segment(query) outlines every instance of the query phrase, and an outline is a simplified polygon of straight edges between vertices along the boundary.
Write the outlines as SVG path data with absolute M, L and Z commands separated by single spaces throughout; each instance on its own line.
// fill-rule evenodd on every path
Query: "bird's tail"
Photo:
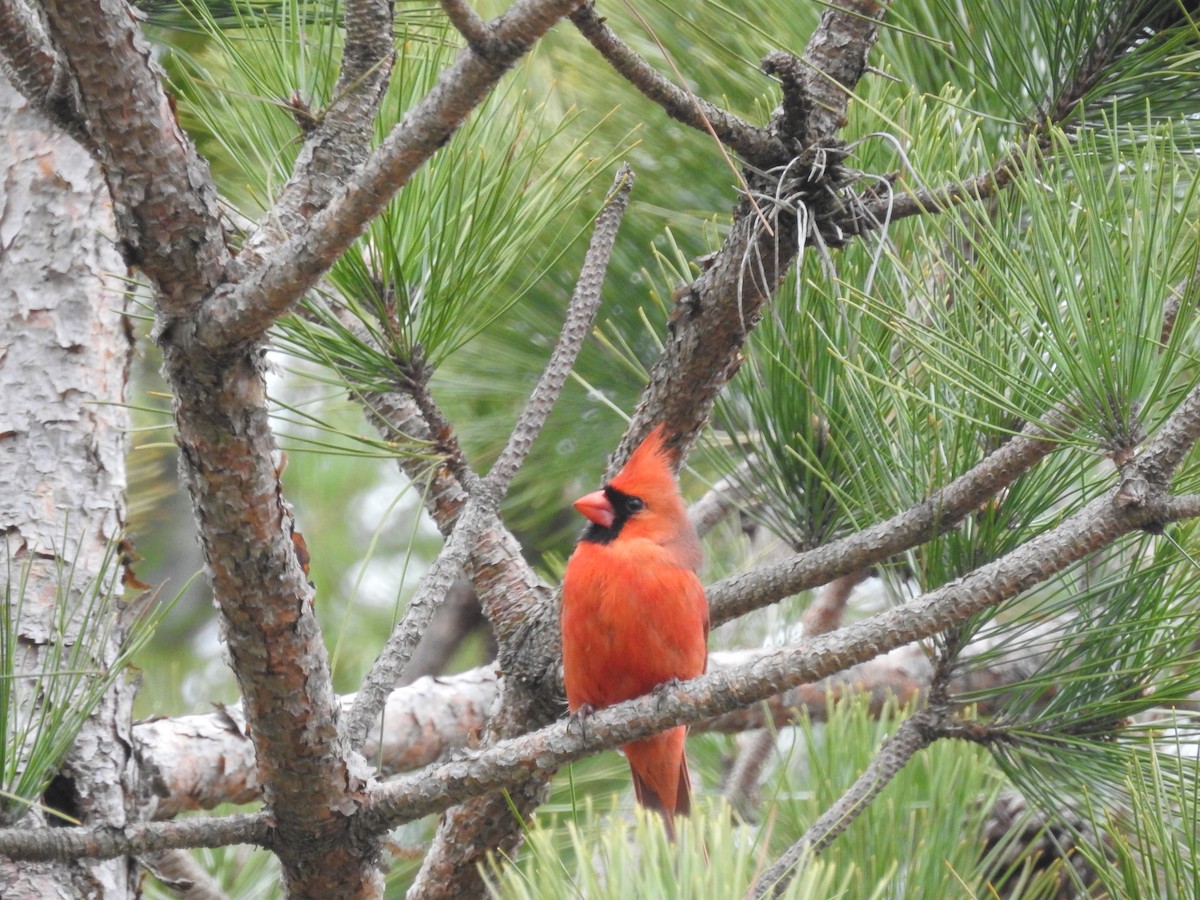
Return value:
M 639 804 L 662 815 L 668 836 L 674 841 L 675 832 L 673 819 L 675 815 L 689 815 L 691 807 L 690 779 L 685 752 L 686 727 L 680 726 L 648 738 L 627 744 L 622 747 L 631 769 L 636 798 Z

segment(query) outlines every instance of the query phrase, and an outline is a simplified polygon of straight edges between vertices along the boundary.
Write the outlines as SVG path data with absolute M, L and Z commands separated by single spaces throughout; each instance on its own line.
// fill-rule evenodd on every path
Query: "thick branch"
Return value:
M 224 803 L 249 803 L 261 796 L 252 747 L 241 712 L 235 707 L 214 713 L 143 722 L 133 727 L 134 751 L 141 770 L 141 780 L 156 794 L 156 805 L 145 812 L 157 818 L 169 818 L 184 811 L 210 809 Z M 387 773 L 410 771 L 468 747 L 482 728 L 500 692 L 496 672 L 486 667 L 447 678 L 425 678 L 391 694 L 380 728 L 363 751 Z M 759 703 L 697 723 L 692 730 L 735 733 L 772 724 L 781 726 L 795 722 L 798 713 L 812 721 L 823 721 L 832 700 L 868 696 L 871 713 L 878 716 L 891 701 L 902 706 L 915 702 L 928 688 L 933 668 L 921 644 L 910 644 L 821 680 L 803 684 Z M 1061 622 L 1047 621 L 1039 630 L 1037 655 L 1020 648 L 983 667 L 964 667 L 949 686 L 951 694 L 991 691 L 1030 676 L 1056 648 L 1052 636 L 1068 633 Z M 767 650 L 714 653 L 709 663 L 712 671 L 745 669 L 768 656 Z M 968 655 L 992 650 L 991 642 L 971 646 Z M 7 847 L 7 832 L 0 831 L 0 848 Z M 343 707 L 354 702 L 352 694 L 342 699 Z M 150 845 L 137 844 L 136 851 L 144 854 Z
M 371 893 L 380 874 L 364 853 L 365 843 L 351 854 L 347 840 L 355 794 L 373 774 L 338 738 L 338 701 L 333 689 L 328 657 L 313 606 L 313 590 L 296 550 L 300 543 L 292 511 L 282 494 L 260 358 L 251 353 L 231 360 L 215 359 L 180 340 L 188 333 L 180 327 L 163 342 L 164 369 L 176 394 L 175 414 L 182 473 L 192 501 L 223 640 L 242 695 L 266 802 L 282 834 L 277 849 L 291 896 L 327 896 L 331 885 L 338 884 L 345 898 Z
M 133 745 L 142 783 L 153 795 L 153 804 L 143 812 L 153 818 L 170 818 L 184 811 L 207 810 L 225 803 L 250 803 L 262 796 L 253 749 L 240 708 L 232 707 L 209 714 L 150 720 L 133 726 Z M 500 694 L 500 682 L 493 667 L 485 666 L 455 676 L 424 677 L 393 692 L 362 753 L 387 776 L 432 764 L 470 746 L 484 728 Z M 934 670 L 922 645 L 914 642 L 815 682 L 804 683 L 752 705 L 697 723 L 692 730 L 734 733 L 795 723 L 797 715 L 823 722 L 831 700 L 865 696 L 872 715 L 879 715 L 891 701 L 902 706 L 914 703 L 927 693 Z M 988 693 L 1000 698 L 1002 687 L 1030 677 L 1058 647 L 1056 638 L 1070 633 L 1065 623 L 1048 619 L 1029 640 L 1038 650 L 1015 649 L 981 666 L 960 666 L 948 687 L 950 695 Z M 708 662 L 712 671 L 746 668 L 769 654 L 762 649 L 712 653 Z M 995 650 L 991 640 L 969 646 L 963 659 Z M 993 710 L 989 704 L 974 700 L 980 714 Z M 354 694 L 341 698 L 343 710 L 353 704 Z M 1187 517 L 1200 514 L 1194 497 Z
M 614 462 L 624 460 L 655 422 L 665 422 L 678 448 L 686 446 L 706 421 L 715 398 L 739 368 L 744 340 L 793 262 L 805 237 L 793 210 L 785 205 L 771 211 L 770 222 L 764 221 L 763 213 L 747 200 L 738 206 L 732 227 L 710 267 L 680 292 L 670 318 L 668 342 L 651 375 Z M 865 71 L 867 53 L 875 42 L 884 5 L 871 0 L 844 0 L 828 7 L 805 52 L 810 94 L 829 106 L 814 112 L 804 131 L 802 152 L 822 156 L 842 125 L 849 93 L 854 87 L 852 73 Z M 838 209 L 842 175 L 838 164 L 804 167 L 813 177 L 805 186 L 805 204 L 816 227 Z M 751 187 L 756 195 L 772 196 L 779 188 L 774 175 L 757 174 Z M 787 168 L 791 155 L 790 151 L 767 168 Z M 836 91 L 817 73 L 835 72 Z M 837 46 L 826 47 L 823 42 L 836 35 Z
M 208 168 L 178 124 L 172 105 L 162 86 L 162 73 L 125 0 L 100 0 L 84 3 L 52 0 L 44 5 L 54 38 L 63 51 L 78 88 L 82 114 L 107 181 L 127 262 L 139 265 L 155 285 L 164 309 L 172 316 L 183 316 L 223 281 L 230 258 L 220 225 L 216 194 Z
M 133 752 L 139 768 L 140 782 L 151 797 L 142 815 L 158 819 L 170 818 L 186 811 L 207 810 L 226 803 L 251 803 L 262 797 L 254 749 L 241 707 L 234 706 L 208 714 L 156 719 L 138 723 L 133 728 Z M 487 666 L 450 677 L 425 677 L 391 693 L 380 721 L 374 724 L 362 753 L 385 774 L 409 771 L 432 763 L 470 745 L 483 728 L 500 692 L 495 670 Z M 356 697 L 352 694 L 341 698 L 341 708 L 348 712 Z
M 794 89 L 802 92 L 801 102 L 807 107 L 805 122 L 781 121 L 784 133 L 795 135 L 805 147 L 827 141 L 844 126 L 849 102 L 854 90 L 867 68 L 867 52 L 876 40 L 880 23 L 890 5 L 890 0 L 841 0 L 825 13 L 809 41 L 802 59 L 803 71 L 796 75 Z M 789 78 L 784 76 L 786 93 Z

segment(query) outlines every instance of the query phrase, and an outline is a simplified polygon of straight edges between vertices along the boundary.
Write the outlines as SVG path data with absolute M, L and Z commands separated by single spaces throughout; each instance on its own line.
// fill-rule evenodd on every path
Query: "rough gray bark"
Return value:
M 80 145 L 40 115 L 0 76 L 0 125 L 7 153 L 0 179 L 0 428 L 0 535 L 0 562 L 11 575 L 28 565 L 27 590 L 17 626 L 20 643 L 18 669 L 34 671 L 53 641 L 77 639 L 82 580 L 100 574 L 110 545 L 122 537 L 128 416 L 122 405 L 132 345 L 125 309 L 124 265 L 112 242 L 112 209 L 97 166 Z M 133 818 L 134 774 L 130 750 L 133 686 L 121 680 L 111 689 L 82 731 L 55 785 L 60 807 L 87 824 L 125 824 Z M 71 896 L 122 898 L 132 895 L 138 874 L 130 859 L 27 865 L 0 858 L 0 895 L 8 899 Z M 69 606 L 67 634 L 58 633 L 60 565 L 77 569 L 72 588 L 63 599 Z M 117 621 L 103 652 L 107 664 L 116 656 L 125 625 Z M 41 813 L 29 811 L 23 822 L 45 821 Z M 119 579 L 118 567 L 110 567 L 108 579 Z

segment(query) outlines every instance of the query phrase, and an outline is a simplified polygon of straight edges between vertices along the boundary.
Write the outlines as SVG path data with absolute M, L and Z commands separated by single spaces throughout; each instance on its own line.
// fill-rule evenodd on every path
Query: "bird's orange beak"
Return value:
M 602 489 L 581 497 L 573 504 L 575 509 L 592 522 L 604 528 L 611 527 L 615 519 L 615 511 Z

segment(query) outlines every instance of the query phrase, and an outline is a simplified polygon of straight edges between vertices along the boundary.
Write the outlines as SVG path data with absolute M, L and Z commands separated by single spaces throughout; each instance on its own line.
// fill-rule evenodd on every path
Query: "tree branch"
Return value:
M 614 466 L 624 460 L 656 422 L 664 422 L 676 448 L 682 452 L 707 419 L 716 396 L 737 371 L 745 339 L 806 239 L 790 201 L 769 210 L 769 224 L 748 197 L 737 208 L 731 229 L 709 268 L 690 284 L 680 290 L 668 324 L 669 338 L 635 410 L 631 424 L 613 458 Z M 843 122 L 854 73 L 865 71 L 866 57 L 876 38 L 884 5 L 871 0 L 842 0 L 828 6 L 805 51 L 805 90 L 816 100 L 812 117 L 803 128 L 793 127 L 802 135 L 801 152 L 810 163 L 800 167 L 807 175 L 785 190 L 800 195 L 814 227 L 835 214 L 844 177 L 838 153 L 829 158 L 825 147 L 831 146 Z M 796 169 L 790 149 L 782 157 L 764 161 L 765 170 L 749 174 L 750 188 L 756 197 L 773 197 L 782 189 L 778 173 Z M 835 91 L 817 73 L 834 73 L 837 86 Z M 838 44 L 826 47 L 825 42 L 836 37 Z M 781 127 L 778 115 L 771 127 Z
M 875 564 L 949 530 L 1003 488 L 1012 483 L 1057 448 L 1054 432 L 1069 427 L 1069 416 L 1059 408 L 1048 413 L 1045 423 L 1031 424 L 971 469 L 913 508 L 855 534 L 796 555 L 784 561 L 728 578 L 707 588 L 712 619 L 715 625 L 806 589 L 817 587 Z
M 1134 482 L 1144 481 L 1152 488 L 1165 484 L 1186 455 L 1200 438 L 1200 386 L 1193 389 L 1179 406 L 1169 417 L 1137 459 L 1131 471 L 1127 470 L 1126 493 L 1122 495 L 1132 500 L 1137 500 L 1137 493 L 1147 488 Z
M 176 394 L 175 414 L 183 477 L 191 497 L 223 639 L 242 695 L 265 801 L 282 835 L 276 846 L 287 888 L 296 898 L 326 896 L 334 883 L 346 899 L 375 891 L 378 871 L 364 855 L 365 839 L 352 854 L 348 845 L 356 794 L 374 774 L 338 737 L 338 702 L 333 690 L 328 656 L 313 606 L 313 588 L 297 555 L 296 522 L 282 492 L 260 358 L 252 353 L 231 359 L 215 358 L 181 340 L 167 339 L 163 347 L 164 369 Z
M 855 197 L 853 201 L 847 204 L 835 221 L 836 227 L 846 234 L 857 235 L 879 228 L 883 222 L 891 222 L 916 215 L 941 214 L 969 202 L 981 202 L 992 198 L 1011 185 L 1026 164 L 1022 155 L 1007 154 L 991 169 L 961 182 L 936 188 L 907 189 L 898 193 L 888 191 L 882 194 L 874 187 Z M 897 174 L 887 177 L 888 183 L 895 183 L 901 176 Z
M 517 0 L 491 27 L 493 36 L 484 49 L 465 47 L 452 65 L 443 71 L 436 86 L 416 104 L 331 202 L 313 217 L 303 230 L 276 248 L 237 284 L 224 287 L 210 298 L 197 325 L 200 344 L 216 352 L 246 346 L 258 340 L 268 327 L 317 282 L 421 165 L 446 143 L 466 118 L 488 95 L 501 78 L 558 20 L 572 11 L 582 0 Z
M 758 128 L 686 90 L 678 87 L 656 70 L 627 45 L 618 36 L 595 11 L 594 2 L 588 2 L 569 16 L 580 33 L 623 78 L 650 100 L 658 105 L 672 118 L 691 128 L 714 136 L 749 163 L 766 168 L 769 162 L 788 155 L 783 143 L 767 129 Z
M 190 848 L 214 848 L 240 844 L 254 844 L 268 848 L 272 846 L 274 829 L 270 818 L 265 812 L 214 817 L 193 817 L 175 821 L 132 824 L 122 827 L 106 825 L 89 828 L 70 827 L 35 829 L 0 829 L 0 854 L 18 861 L 44 861 L 86 858 L 103 859 L 154 851 Z
M 372 135 L 373 122 L 387 88 L 395 57 L 393 33 L 395 11 L 393 0 L 348 0 L 345 6 L 345 40 L 339 74 L 329 105 L 318 115 L 295 162 L 292 175 L 237 261 L 244 268 L 291 235 L 301 230 L 316 211 L 323 209 L 367 156 Z
M 44 115 L 83 145 L 95 156 L 96 152 L 79 109 L 73 81 L 63 59 L 53 46 L 38 7 L 21 0 L 0 0 L 0 68 L 25 98 Z
M 749 472 L 749 461 L 742 461 L 735 472 L 723 478 L 714 485 L 698 500 L 689 507 L 688 514 L 699 536 L 703 537 L 728 515 L 738 508 L 737 486 Z
M 137 858 L 142 866 L 183 900 L 230 900 L 217 881 L 200 863 L 194 856 L 185 850 L 175 849 L 143 853 Z
M 226 803 L 250 803 L 262 797 L 253 748 L 240 707 L 234 706 L 208 714 L 149 720 L 133 726 L 133 751 L 139 767 L 139 780 L 153 796 L 142 814 L 156 819 L 170 818 L 184 811 L 207 810 Z M 485 666 L 452 676 L 424 677 L 393 692 L 362 753 L 386 776 L 432 764 L 472 745 L 486 725 L 500 695 L 500 681 L 493 667 Z M 902 706 L 917 702 L 928 690 L 934 670 L 923 645 L 914 642 L 814 682 L 803 683 L 758 703 L 695 723 L 692 732 L 710 731 L 730 734 L 795 723 L 798 714 L 814 722 L 824 721 L 830 702 L 852 697 L 866 697 L 871 715 L 879 715 L 890 701 Z M 1028 678 L 1058 646 L 1054 637 L 1067 634 L 1066 623 L 1047 619 L 1028 643 L 1038 647 L 1036 654 L 1023 647 L 991 660 L 986 667 L 959 666 L 948 688 L 950 695 L 989 693 L 998 697 L 1003 686 Z M 770 653 L 764 649 L 712 652 L 708 663 L 711 671 L 746 669 Z M 992 651 L 995 642 L 983 640 L 968 647 L 963 659 Z M 1179 518 L 1200 514 L 1200 498 L 1191 497 L 1191 506 Z M 982 715 L 995 708 L 986 701 L 973 700 Z M 342 708 L 348 710 L 355 695 L 341 697 Z
M 1118 11 L 1081 58 L 1075 61 L 1075 68 L 1056 96 L 1047 97 L 1017 141 L 1031 139 L 1044 148 L 1047 126 L 1065 126 L 1078 111 L 1081 103 L 1100 78 L 1111 71 L 1113 64 L 1146 38 L 1146 28 L 1157 30 L 1180 24 L 1173 14 L 1163 12 L 1163 7 L 1150 3 L 1126 5 Z M 873 191 L 861 195 L 845 208 L 845 215 L 836 223 L 846 234 L 861 234 L 878 227 L 880 223 L 917 215 L 942 213 L 968 202 L 989 199 L 1010 185 L 1028 163 L 1028 155 L 1014 152 L 1008 154 L 987 172 L 981 173 L 963 182 L 934 189 L 909 190 L 897 195 L 879 196 Z M 1174 316 L 1169 306 L 1163 336 L 1164 343 Z M 887 180 L 894 183 L 900 175 L 893 175 Z
M 484 617 L 477 593 L 464 573 L 455 581 L 414 651 L 398 682 L 399 687 L 408 685 L 425 676 L 440 676 L 446 669 L 454 655 L 471 635 L 478 632 L 486 635 L 486 644 L 495 645 L 489 626 Z M 494 658 L 494 645 L 489 654 L 485 658 Z
M 82 115 L 90 132 L 92 147 L 103 167 L 127 263 L 139 265 L 156 287 L 163 309 L 171 316 L 185 316 L 201 299 L 223 282 L 230 259 L 220 221 L 216 192 L 208 168 L 180 127 L 162 84 L 162 73 L 149 46 L 124 0 L 100 0 L 84 3 L 50 0 L 44 6 L 55 42 L 62 48 L 78 88 Z
M 467 0 L 440 0 L 443 11 L 452 24 L 469 44 L 478 48 L 485 46 L 492 36 L 492 32 L 488 25 L 480 18 Z
M 753 892 L 754 899 L 780 896 L 808 859 L 822 851 L 839 835 L 847 829 L 912 758 L 916 753 L 928 746 L 938 737 L 936 727 L 940 713 L 926 709 L 917 712 L 903 722 L 897 731 L 886 740 L 867 768 L 835 804 L 823 813 L 819 818 L 756 882 Z
M 498 518 L 493 518 L 478 539 L 468 559 L 467 572 L 479 596 L 481 604 L 527 602 L 530 609 L 537 609 L 549 601 L 553 589 L 529 566 L 523 555 L 520 543 Z M 442 533 L 448 536 L 467 500 L 466 491 L 447 461 L 431 463 L 427 457 L 401 454 L 396 460 L 403 473 L 415 482 L 424 484 L 425 507 Z M 408 444 L 436 444 L 436 433 L 411 395 L 399 391 L 366 394 L 366 406 L 369 417 L 386 439 Z M 531 685 L 553 680 L 554 656 L 542 653 L 509 661 L 506 673 Z
M 616 237 L 635 178 L 629 165 L 622 165 L 616 175 L 608 196 L 594 226 L 591 240 L 574 289 L 562 330 L 544 372 L 522 411 L 505 447 L 490 470 L 486 479 L 504 494 L 561 393 L 584 341 L 591 332 L 600 303 L 602 286 L 615 245 Z
M 147 818 L 168 819 L 186 811 L 208 810 L 225 803 L 252 803 L 263 796 L 252 740 L 240 705 L 207 714 L 155 719 L 134 724 L 132 732 L 133 753 L 139 769 L 139 781 L 149 796 L 140 813 Z M 384 775 L 411 770 L 430 764 L 470 745 L 483 729 L 499 695 L 499 681 L 492 667 L 483 667 L 449 677 L 423 677 L 391 694 L 380 720 L 373 725 L 363 753 Z M 348 711 L 356 698 L 352 693 L 339 699 L 342 710 Z
M 1170 289 L 1169 295 L 1164 299 L 1163 318 L 1163 323 L 1160 335 L 1160 342 L 1165 350 L 1170 338 L 1180 311 L 1185 300 L 1195 305 L 1196 287 L 1200 282 L 1200 257 L 1188 275 Z
M 149 812 L 162 819 L 186 810 L 209 809 L 222 803 L 249 803 L 262 794 L 255 775 L 253 752 L 240 711 L 236 707 L 210 714 L 142 722 L 133 728 L 134 747 L 143 780 L 152 784 L 159 804 Z M 496 674 L 486 668 L 443 679 L 426 678 L 392 694 L 385 712 L 377 750 L 369 744 L 366 750 L 386 772 L 407 771 L 443 758 L 449 753 L 466 747 L 483 726 L 487 712 L 500 694 Z M 794 722 L 798 711 L 811 721 L 823 721 L 832 700 L 867 694 L 872 714 L 878 715 L 890 701 L 902 706 L 913 702 L 927 689 L 933 668 L 920 644 L 910 644 L 814 683 L 805 683 L 763 702 L 698 722 L 692 730 L 733 733 L 770 724 L 781 726 Z M 983 669 L 965 671 L 949 685 L 952 693 L 992 690 L 1027 677 L 1038 668 L 1039 658 L 1054 651 L 1053 642 L 1034 641 L 1045 648 L 1035 657 L 1020 649 Z M 747 671 L 770 655 L 766 650 L 712 654 L 712 671 Z M 148 831 L 130 838 L 133 853 L 143 854 L 160 845 L 162 832 Z M 1038 631 L 1047 636 L 1064 634 L 1063 624 L 1048 620 Z M 69 846 L 79 849 L 92 839 L 94 831 L 80 830 Z M 8 852 L 10 832 L 0 829 L 0 852 Z M 989 652 L 992 643 L 984 642 L 972 652 Z M 352 694 L 342 700 L 344 707 L 353 702 Z

